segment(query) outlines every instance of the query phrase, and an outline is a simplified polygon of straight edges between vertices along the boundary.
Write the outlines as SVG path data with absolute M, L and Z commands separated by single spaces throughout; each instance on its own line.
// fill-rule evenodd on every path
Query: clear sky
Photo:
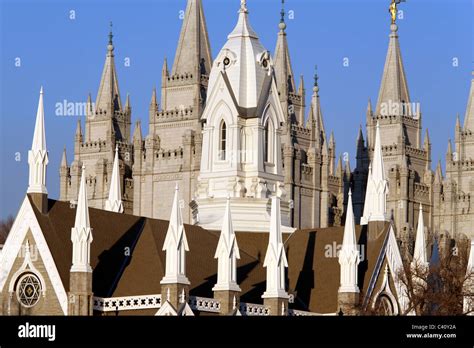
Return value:
M 115 51 L 119 82 L 123 103 L 127 92 L 131 95 L 133 120 L 142 119 L 143 133 L 147 134 L 148 107 L 153 86 L 160 86 L 162 62 L 165 55 L 172 64 L 181 25 L 180 11 L 185 10 L 186 0 L 30 0 L 0 0 L 0 218 L 16 213 L 27 189 L 28 181 L 27 153 L 31 145 L 40 86 L 44 85 L 47 143 L 49 158 L 47 185 L 50 197 L 59 198 L 59 167 L 63 146 L 67 146 L 68 162 L 72 160 L 74 135 L 77 117 L 54 115 L 57 102 L 84 102 L 90 91 L 95 99 L 105 58 L 109 22 L 113 21 Z M 365 112 L 368 98 L 376 102 L 387 48 L 390 22 L 388 10 L 389 0 L 286 0 L 286 12 L 292 11 L 292 18 L 287 18 L 287 32 L 295 75 L 304 74 L 309 105 L 314 64 L 318 65 L 321 102 L 327 132 L 334 129 L 338 154 L 348 152 L 354 164 L 356 136 L 359 124 L 365 124 Z M 404 18 L 398 21 L 401 48 L 412 102 L 420 102 L 424 127 L 429 129 L 433 146 L 433 162 L 444 158 L 448 138 L 453 138 L 456 113 L 464 118 L 473 65 L 473 9 L 471 0 L 408 0 L 400 5 Z M 236 22 L 240 0 L 203 0 L 213 55 L 217 54 Z M 278 29 L 280 0 L 248 0 L 251 23 L 266 48 L 274 52 Z M 126 57 L 130 62 L 129 68 L 124 65 Z M 349 66 L 344 66 L 344 58 L 349 59 Z M 71 10 L 76 16 L 71 20 Z

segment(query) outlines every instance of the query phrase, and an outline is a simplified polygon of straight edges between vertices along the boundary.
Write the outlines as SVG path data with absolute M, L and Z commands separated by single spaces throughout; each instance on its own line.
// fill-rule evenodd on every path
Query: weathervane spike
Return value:
M 113 24 L 111 20 L 109 24 L 110 29 L 109 34 L 109 45 L 112 45 L 113 43 L 112 38 L 113 40 L 113 35 L 112 30 Z
M 319 78 L 317 72 L 317 65 L 315 65 L 314 81 L 314 86 L 316 87 L 318 86 L 318 82 Z
M 285 0 L 280 1 L 282 2 L 282 6 L 280 14 L 281 14 L 281 18 L 280 22 L 283 23 L 285 22 L 285 9 L 284 4 L 285 6 Z

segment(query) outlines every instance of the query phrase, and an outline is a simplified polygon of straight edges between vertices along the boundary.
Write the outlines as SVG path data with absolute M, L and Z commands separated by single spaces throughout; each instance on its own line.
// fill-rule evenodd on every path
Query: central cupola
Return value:
M 200 174 L 198 178 L 196 197 L 192 203 L 194 222 L 208 229 L 220 229 L 228 196 L 231 200 L 234 229 L 238 231 L 269 231 L 270 223 L 270 200 L 274 195 L 281 198 L 281 212 L 284 231 L 289 232 L 289 204 L 283 184 L 281 142 L 281 126 L 285 120 L 278 94 L 271 55 L 260 43 L 258 36 L 251 26 L 246 1 L 241 1 L 237 24 L 213 63 L 210 75 L 206 106 L 202 115 L 203 129 L 203 141 Z
M 270 54 L 263 46 L 260 42 L 258 36 L 251 26 L 249 20 L 249 13 L 245 1 L 242 1 L 239 13 L 238 21 L 234 29 L 228 36 L 228 40 L 219 53 L 214 62 L 210 76 L 209 87 L 209 92 L 214 88 L 220 74 L 225 71 L 227 77 L 234 96 L 239 107 L 249 110 L 249 116 L 256 116 L 254 110 L 253 115 L 251 109 L 256 109 L 266 79 L 270 80 L 268 77 L 272 75 L 273 71 Z

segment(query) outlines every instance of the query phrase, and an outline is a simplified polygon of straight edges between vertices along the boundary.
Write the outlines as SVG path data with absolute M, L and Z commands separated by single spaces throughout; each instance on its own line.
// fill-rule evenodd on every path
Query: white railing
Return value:
M 93 299 L 93 309 L 97 311 L 108 312 L 115 311 L 134 310 L 156 308 L 161 308 L 161 297 L 160 293 L 155 295 L 130 296 L 124 297 L 113 297 L 109 298 L 95 297 Z
M 247 303 L 240 303 L 240 311 L 243 316 L 266 316 L 270 315 L 270 308 L 266 307 L 263 305 Z
M 215 313 L 219 313 L 220 311 L 220 302 L 212 298 L 206 298 L 202 297 L 190 296 L 189 298 L 189 302 L 188 302 L 191 308 L 191 309 L 201 311 Z

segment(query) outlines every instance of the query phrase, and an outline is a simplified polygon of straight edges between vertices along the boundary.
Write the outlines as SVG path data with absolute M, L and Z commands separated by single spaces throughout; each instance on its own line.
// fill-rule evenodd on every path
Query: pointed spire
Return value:
M 78 118 L 77 123 L 75 135 L 76 140 L 81 140 L 82 142 L 82 131 L 81 120 L 79 119 Z
M 130 112 L 131 111 L 131 107 L 130 96 L 128 92 L 127 94 L 125 108 L 126 111 Z
M 285 289 L 285 270 L 288 266 L 284 245 L 282 241 L 281 221 L 280 202 L 280 198 L 273 195 L 272 200 L 270 223 L 270 227 L 269 242 L 264 262 L 264 266 L 267 270 L 266 290 L 262 297 L 265 298 L 288 298 L 288 295 Z
M 114 59 L 114 48 L 112 40 L 113 36 L 111 26 L 109 36 L 109 40 L 107 48 L 107 53 L 96 101 L 96 110 L 100 110 L 107 111 L 107 115 L 113 115 L 114 112 L 122 109 L 119 87 Z
M 366 112 L 367 116 L 372 116 L 373 114 L 371 100 L 369 97 L 368 102 L 367 108 Z
M 123 207 L 120 180 L 119 161 L 118 150 L 118 146 L 116 146 L 111 179 L 110 184 L 109 194 L 108 198 L 105 203 L 105 210 L 118 213 L 123 213 L 124 208 Z
M 188 279 L 186 276 L 186 267 L 185 260 L 186 252 L 189 251 L 189 248 L 184 227 L 181 209 L 179 197 L 179 188 L 176 182 L 175 192 L 168 228 L 163 247 L 163 250 L 166 251 L 166 270 L 165 275 L 160 284 L 190 284 Z
M 133 139 L 134 143 L 138 143 L 137 142 L 141 143 L 142 139 L 141 122 L 140 120 L 137 120 L 135 124 L 135 129 L 133 135 Z
M 474 132 L 474 71 L 472 71 L 471 85 L 469 95 L 467 107 L 465 116 L 464 121 L 464 131 L 468 131 Z
M 279 31 L 275 50 L 274 61 L 275 76 L 281 100 L 288 100 L 289 96 L 289 93 L 296 93 L 296 86 L 291 61 L 287 39 L 287 36 L 285 31 L 286 27 L 284 20 L 285 11 L 282 7 L 281 15 L 281 20 L 279 24 Z M 282 6 L 285 4 L 283 0 Z
M 27 192 L 30 193 L 38 193 L 47 194 L 46 181 L 46 169 L 49 161 L 46 146 L 45 124 L 44 115 L 43 88 L 41 86 L 34 132 L 31 149 L 28 153 L 29 173 L 29 184 Z
M 169 72 L 168 67 L 167 59 L 165 56 L 162 68 L 162 77 L 165 78 L 169 76 Z
M 385 177 L 385 172 L 381 144 L 379 123 L 377 122 L 376 128 L 375 143 L 373 157 L 370 164 L 368 182 L 367 181 L 366 196 L 364 206 L 364 215 L 361 220 L 361 224 L 364 225 L 371 221 L 387 221 L 386 210 L 386 199 L 388 192 L 388 183 Z
M 424 142 L 424 146 L 425 150 L 429 148 L 431 144 L 429 134 L 428 127 L 425 132 Z
M 392 107 L 398 104 L 400 107 L 400 115 L 403 111 L 401 103 L 410 103 L 409 92 L 402 59 L 397 32 L 399 27 L 395 24 L 392 24 L 389 39 L 389 44 L 382 79 L 377 103 L 376 114 L 381 115 L 382 113 L 389 114 L 393 114 Z
M 451 162 L 453 156 L 451 155 L 453 155 L 451 139 L 448 140 L 448 141 L 447 154 L 446 152 L 447 159 L 448 157 Z
M 188 0 L 184 19 L 177 48 L 171 75 L 180 75 L 193 74 L 197 80 L 200 80 L 200 75 L 209 75 L 211 70 L 212 60 L 207 28 L 201 0 Z M 197 72 L 200 72 L 199 77 Z
M 342 165 L 342 156 L 339 156 L 337 165 L 336 170 L 336 176 L 338 177 L 342 177 L 343 172 Z
M 46 141 L 44 121 L 44 111 L 43 92 L 43 88 L 41 85 L 40 91 L 40 95 L 38 105 L 37 114 L 34 133 L 31 150 L 35 151 L 42 150 L 46 150 Z
M 364 149 L 365 145 L 365 143 L 363 133 L 362 126 L 361 124 L 359 127 L 357 139 L 356 144 L 357 142 L 357 151 L 359 152 Z
M 68 165 L 67 162 L 66 150 L 66 146 L 64 146 L 61 160 L 61 165 L 60 163 L 61 168 L 67 168 Z
M 413 259 L 413 264 L 426 267 L 428 264 L 427 251 L 425 237 L 425 229 L 423 217 L 423 212 L 422 205 L 420 202 L 419 209 L 418 223 L 416 235 L 414 252 Z
M 90 246 L 93 239 L 92 230 L 90 226 L 89 213 L 86 183 L 86 173 L 85 168 L 83 165 L 77 203 L 75 222 L 74 226 L 71 230 L 71 240 L 73 244 L 73 251 L 71 272 L 92 272 L 90 264 Z
M 321 109 L 319 93 L 319 89 L 318 82 L 319 78 L 317 74 L 317 66 L 315 66 L 315 71 L 313 93 L 312 98 L 308 120 L 307 128 L 316 127 L 316 132 L 315 130 L 316 136 L 317 144 L 320 144 L 321 140 L 326 141 L 326 133 L 325 131 L 323 117 Z M 331 145 L 329 143 L 329 148 Z
M 226 207 L 223 219 L 223 223 L 218 244 L 214 258 L 218 260 L 218 277 L 217 282 L 212 291 L 230 290 L 235 291 L 239 291 L 241 290 L 237 283 L 237 260 L 240 259 L 240 255 L 236 237 L 233 229 L 230 205 L 230 197 L 227 197 Z
M 441 164 L 441 160 L 439 160 L 437 165 L 435 175 L 434 182 L 437 184 L 441 184 L 443 180 L 443 177 Z
M 359 289 L 357 284 L 358 278 L 358 265 L 360 261 L 360 257 L 356 238 L 355 223 L 352 200 L 352 192 L 349 190 L 346 216 L 342 246 L 339 253 L 340 275 L 340 282 L 339 293 L 358 293 Z

